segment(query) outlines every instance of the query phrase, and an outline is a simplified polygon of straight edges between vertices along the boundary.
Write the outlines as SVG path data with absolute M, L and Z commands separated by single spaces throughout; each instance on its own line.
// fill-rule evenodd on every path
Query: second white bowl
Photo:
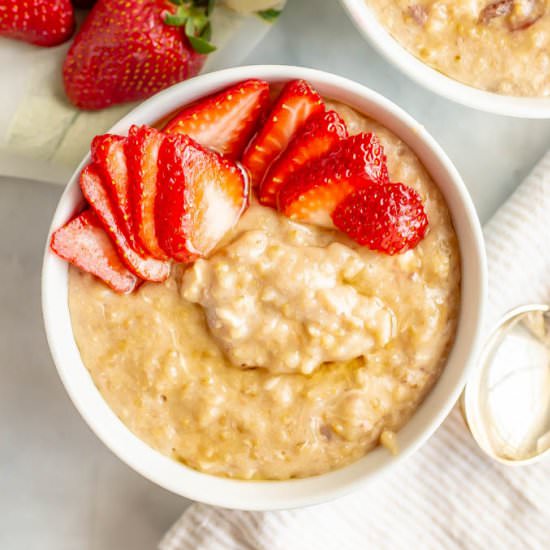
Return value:
M 341 0 L 352 20 L 363 35 L 376 50 L 390 62 L 416 82 L 434 92 L 449 99 L 469 107 L 492 113 L 517 117 L 539 119 L 550 118 L 550 98 L 523 97 L 507 96 L 489 92 L 466 85 L 432 68 L 421 61 L 400 44 L 385 28 L 378 20 L 375 13 L 368 5 L 366 0 Z

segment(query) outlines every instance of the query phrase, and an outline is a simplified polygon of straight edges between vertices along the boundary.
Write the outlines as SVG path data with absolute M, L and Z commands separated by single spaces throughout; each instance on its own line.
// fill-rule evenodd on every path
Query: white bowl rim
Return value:
M 472 108 L 490 113 L 521 118 L 536 119 L 545 119 L 550 118 L 550 97 L 531 97 L 509 96 L 481 90 L 460 82 L 440 72 L 424 63 L 406 49 L 385 29 L 369 6 L 366 0 L 339 0 L 348 12 L 357 28 L 373 47 L 387 60 L 416 82 L 435 93 L 453 101 Z
M 70 219 L 83 203 L 77 181 L 79 172 L 89 159 L 88 154 L 73 175 L 60 199 L 52 220 L 45 249 L 42 276 L 42 305 L 46 334 L 51 353 L 61 379 L 73 403 L 92 430 L 119 458 L 145 477 L 168 490 L 193 500 L 234 509 L 259 510 L 287 509 L 317 504 L 345 495 L 393 468 L 421 446 L 444 420 L 460 396 L 469 371 L 474 365 L 480 342 L 480 334 L 487 293 L 487 274 L 483 238 L 474 205 L 458 172 L 441 148 L 423 127 L 401 109 L 379 94 L 353 81 L 328 73 L 303 67 L 267 65 L 232 68 L 203 75 L 178 84 L 145 101 L 117 123 L 110 131 L 125 133 L 131 124 L 153 123 L 179 106 L 234 83 L 250 78 L 261 78 L 275 83 L 300 78 L 308 80 L 325 95 L 342 100 L 361 110 L 360 103 L 380 111 L 376 118 L 407 141 L 428 169 L 438 168 L 447 189 L 441 189 L 448 202 L 453 201 L 454 207 L 450 208 L 459 239 L 462 257 L 462 306 L 455 343 L 439 381 L 407 424 L 400 432 L 401 453 L 394 457 L 380 447 L 353 464 L 320 476 L 282 481 L 246 481 L 225 479 L 198 472 L 155 451 L 131 432 L 111 410 L 94 384 L 80 357 L 72 332 L 67 296 L 68 264 L 53 255 L 48 245 L 52 231 Z

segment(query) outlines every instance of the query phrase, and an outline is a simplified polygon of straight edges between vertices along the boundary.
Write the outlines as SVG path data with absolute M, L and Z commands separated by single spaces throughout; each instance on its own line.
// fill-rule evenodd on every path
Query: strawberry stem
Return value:
M 184 31 L 192 48 L 198 53 L 207 54 L 216 50 L 216 47 L 210 43 L 211 33 L 211 28 L 209 20 L 209 16 L 214 8 L 215 0 L 195 0 L 191 1 L 179 0 L 169 0 L 173 5 L 177 6 L 174 12 L 165 12 L 164 17 L 165 24 L 178 27 L 184 27 Z

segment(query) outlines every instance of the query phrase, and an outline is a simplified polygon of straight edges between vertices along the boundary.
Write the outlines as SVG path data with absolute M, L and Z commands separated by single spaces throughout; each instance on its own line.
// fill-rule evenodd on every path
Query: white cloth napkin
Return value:
M 357 493 L 334 502 L 308 509 L 267 513 L 234 511 L 198 504 L 192 505 L 171 528 L 159 545 L 160 550 L 353 550 L 364 548 L 397 550 L 414 548 L 445 549 L 550 549 L 550 460 L 535 465 L 515 468 L 500 465 L 482 454 L 468 432 L 457 409 L 422 449 L 382 479 Z M 550 301 L 550 151 L 525 181 L 485 227 L 489 272 L 489 323 L 493 324 L 509 309 L 525 303 Z

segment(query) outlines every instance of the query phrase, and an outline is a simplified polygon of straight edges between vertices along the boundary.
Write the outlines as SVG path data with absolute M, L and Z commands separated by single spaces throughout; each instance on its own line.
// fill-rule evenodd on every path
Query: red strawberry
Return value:
M 269 84 L 261 80 L 249 80 L 226 89 L 219 93 L 201 100 L 180 112 L 166 125 L 165 132 L 186 134 L 203 146 L 208 147 L 235 160 L 240 158 L 269 102 Z
M 252 184 L 256 186 L 260 185 L 265 174 L 273 161 L 284 151 L 293 135 L 312 115 L 324 111 L 324 104 L 319 94 L 306 82 L 302 80 L 296 80 L 286 84 L 270 113 L 266 122 L 248 146 L 243 156 L 242 163 L 250 171 Z
M 55 46 L 69 39 L 74 30 L 75 23 L 73 10 L 70 0 L 3 0 L 0 4 L 0 36 L 17 39 L 41 46 Z
M 80 179 L 80 186 L 84 196 L 91 206 L 114 243 L 121 259 L 133 273 L 144 280 L 160 282 L 164 281 L 170 274 L 170 263 L 139 255 L 132 247 L 118 223 L 113 205 L 105 186 L 97 170 L 94 165 L 88 165 L 82 172 Z
M 141 246 L 154 257 L 165 261 L 168 257 L 161 248 L 156 235 L 154 210 L 157 191 L 158 159 L 159 149 L 165 135 L 157 130 L 147 126 L 131 126 L 126 144 L 126 153 L 130 178 L 131 191 L 130 198 L 134 223 L 134 228 Z
M 340 141 L 334 148 L 322 157 L 304 166 L 290 176 L 280 190 L 278 197 L 278 208 L 285 215 L 297 220 L 332 227 L 331 215 L 337 205 L 352 191 L 368 182 L 384 184 L 389 181 L 385 155 L 377 137 L 371 133 L 362 133 Z
M 339 141 L 347 137 L 347 129 L 343 120 L 335 111 L 327 111 L 310 117 L 306 124 L 296 133 L 289 143 L 286 149 L 271 166 L 261 186 L 259 197 L 260 202 L 265 205 L 275 207 L 277 203 L 277 195 L 279 190 L 284 184 L 290 175 L 305 164 L 324 155 Z
M 135 275 L 127 269 L 118 256 L 114 246 L 108 235 L 103 229 L 99 220 L 92 210 L 87 210 L 53 233 L 50 243 L 51 249 L 61 258 L 94 275 L 102 280 L 114 290 L 119 293 L 129 293 L 133 291 L 139 281 Z
M 180 134 L 166 137 L 159 150 L 159 164 L 158 187 L 155 205 L 155 216 L 158 240 L 164 251 L 177 261 L 186 262 L 209 253 L 229 230 L 235 225 L 248 203 L 248 187 L 246 179 L 236 164 L 216 153 L 205 149 L 187 136 Z
M 143 99 L 171 85 L 197 74 L 204 63 L 204 56 L 193 51 L 182 28 L 165 24 L 166 13 L 173 13 L 179 8 L 165 0 L 98 0 L 77 34 L 64 62 L 63 75 L 65 88 L 68 98 L 78 107 L 85 109 L 100 109 L 118 103 Z
M 391 255 L 405 251 L 416 246 L 424 237 L 428 227 L 428 220 L 420 196 L 414 189 L 400 183 L 381 185 L 369 185 L 354 192 L 344 199 L 337 207 L 332 216 L 335 226 L 361 245 Z
M 92 160 L 101 175 L 103 183 L 106 185 L 116 210 L 119 224 L 132 247 L 139 252 L 144 252 L 136 241 L 133 217 L 131 209 L 127 161 L 125 151 L 126 138 L 111 134 L 104 135 L 96 136 L 92 142 L 91 148 Z

